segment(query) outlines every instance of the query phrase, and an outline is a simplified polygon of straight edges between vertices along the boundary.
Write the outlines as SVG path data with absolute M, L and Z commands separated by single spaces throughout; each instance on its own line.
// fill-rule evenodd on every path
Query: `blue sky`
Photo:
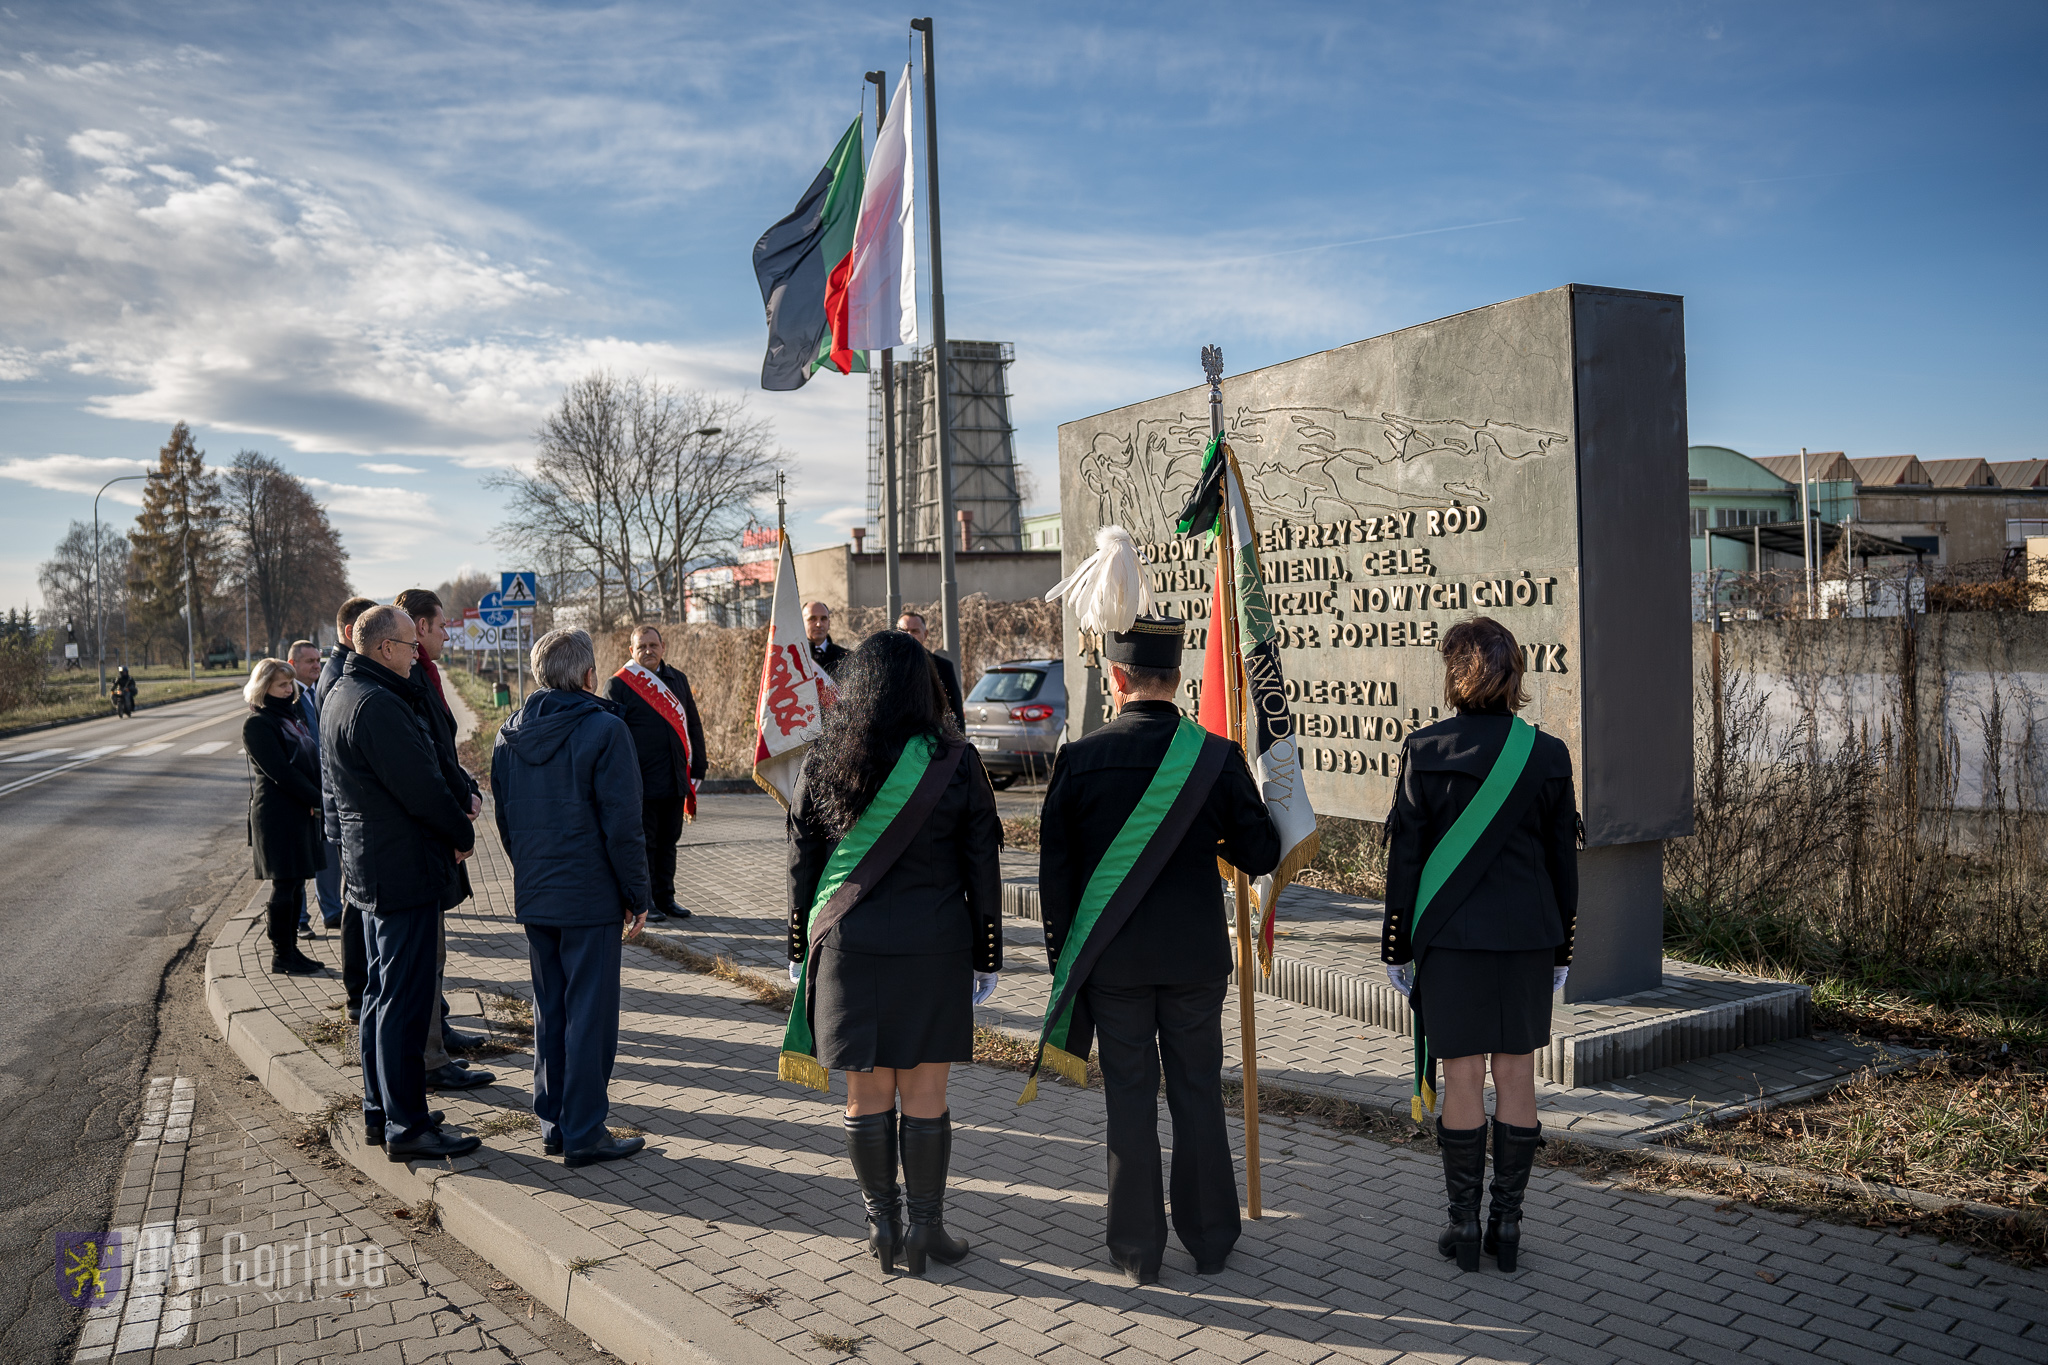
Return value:
M 856 110 L 866 69 L 902 67 L 911 13 L 937 15 L 949 332 L 1013 343 L 1019 450 L 1051 507 L 1057 423 L 1199 381 L 1199 346 L 1220 343 L 1233 373 L 1573 280 L 1686 295 L 1692 438 L 1766 455 L 1798 448 L 1997 458 L 2048 456 L 2042 424 L 2048 10 L 2037 4 L 949 4 L 897 14 L 837 5 L 494 4 L 409 0 L 404 5 L 94 4 L 0 5 L 0 605 L 36 601 L 35 569 L 102 480 L 146 462 L 181 418 L 216 460 L 260 448 L 315 483 L 351 548 L 356 585 L 375 596 L 499 562 L 488 473 L 528 457 L 533 426 L 567 381 L 599 364 L 734 394 L 774 421 L 792 471 L 791 532 L 801 548 L 843 539 L 864 505 L 865 387 L 827 374 L 792 395 L 756 390 L 763 334 L 751 243 L 794 202 Z

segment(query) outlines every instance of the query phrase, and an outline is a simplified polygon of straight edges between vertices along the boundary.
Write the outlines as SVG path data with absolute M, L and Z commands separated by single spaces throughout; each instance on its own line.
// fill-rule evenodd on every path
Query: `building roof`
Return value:
M 1946 488 L 1995 487 L 1999 486 L 1987 463 L 1982 458 L 1964 458 L 1922 461 L 1933 486 Z
M 1916 456 L 1909 454 L 1853 460 L 1849 462 L 1854 468 L 1859 484 L 1870 487 L 1915 486 L 1929 486 L 1932 482 L 1929 472 Z
M 1725 447 L 1696 445 L 1688 448 L 1688 475 L 1694 489 L 1743 490 L 1771 493 L 1784 493 L 1792 486 L 1788 482 L 1740 452 Z
M 1829 452 L 1809 452 L 1806 458 L 1809 479 L 1822 482 L 1859 482 L 1857 472 L 1842 451 Z M 1789 455 L 1758 457 L 1755 462 L 1796 487 L 1799 481 L 1801 456 L 1796 453 Z
M 1988 466 L 1999 486 L 2005 488 L 2040 488 L 2048 478 L 2048 459 L 1991 462 Z

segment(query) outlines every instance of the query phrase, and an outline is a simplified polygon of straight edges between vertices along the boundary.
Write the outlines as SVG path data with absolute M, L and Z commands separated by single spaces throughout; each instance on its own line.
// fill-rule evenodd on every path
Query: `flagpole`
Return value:
M 927 209 L 932 276 L 931 291 L 933 318 L 932 381 L 936 386 L 936 473 L 938 484 L 940 523 L 938 529 L 943 646 L 953 652 L 955 664 L 964 671 L 958 614 L 958 591 L 953 544 L 955 520 L 951 438 L 953 424 L 952 399 L 943 294 L 936 111 L 933 19 L 929 17 L 911 20 L 911 29 L 922 34 L 927 144 Z
M 899 550 L 900 530 L 897 481 L 895 392 L 893 378 L 893 347 L 881 350 L 880 380 L 883 399 L 884 435 L 884 496 L 881 509 L 884 520 L 885 588 L 888 625 L 892 628 L 902 612 Z M 886 71 L 872 71 L 866 77 L 875 87 L 878 143 L 887 112 Z
M 1241 868 L 1233 868 L 1233 880 L 1243 1088 L 1248 1217 L 1257 1220 L 1262 1214 L 1253 950 L 1249 878 Z M 1222 590 L 1223 619 L 1211 625 L 1211 648 L 1223 648 L 1227 714 L 1231 741 L 1245 751 L 1246 729 L 1237 627 L 1234 524 L 1229 514 L 1229 471 L 1223 473 L 1224 494 L 1219 536 L 1217 569 Z M 1212 439 L 1222 436 L 1222 357 L 1219 347 L 1205 345 L 1201 358 L 1209 381 Z

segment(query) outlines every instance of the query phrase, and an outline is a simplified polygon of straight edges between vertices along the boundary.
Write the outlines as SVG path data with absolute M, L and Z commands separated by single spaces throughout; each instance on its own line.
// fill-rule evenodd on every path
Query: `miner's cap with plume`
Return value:
M 1185 621 L 1153 613 L 1153 598 L 1131 534 L 1122 527 L 1107 524 L 1096 533 L 1097 551 L 1045 595 L 1048 602 L 1065 598 L 1076 614 L 1081 629 L 1103 637 L 1102 657 L 1111 662 L 1146 668 L 1177 669 L 1181 661 Z

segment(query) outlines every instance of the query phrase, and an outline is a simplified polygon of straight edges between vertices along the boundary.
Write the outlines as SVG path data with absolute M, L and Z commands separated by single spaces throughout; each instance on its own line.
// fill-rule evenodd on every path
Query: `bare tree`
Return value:
M 126 537 L 103 526 L 100 531 L 99 596 L 96 602 L 92 539 L 94 530 L 90 522 L 73 521 L 49 560 L 39 566 L 38 581 L 44 602 L 44 620 L 58 622 L 73 621 L 83 657 L 91 660 L 97 653 L 100 612 L 103 608 L 109 644 L 123 635 L 121 624 L 126 618 L 130 550 Z
M 227 569 L 230 583 L 245 587 L 264 627 L 264 649 L 274 652 L 293 637 L 309 636 L 349 593 L 346 552 L 325 511 L 301 481 L 268 456 L 245 449 L 239 452 L 223 477 L 226 528 L 230 540 Z
M 771 491 L 779 451 L 772 448 L 772 423 L 747 414 L 743 398 L 716 397 L 638 376 L 622 379 L 598 370 L 573 383 L 536 433 L 538 452 L 532 473 L 510 472 L 486 481 L 511 493 L 498 540 L 545 570 L 543 591 L 553 604 L 589 594 L 598 628 L 607 628 L 623 619 L 682 618 L 684 577 L 695 567 L 730 560 L 739 532 L 750 522 L 754 505 Z

